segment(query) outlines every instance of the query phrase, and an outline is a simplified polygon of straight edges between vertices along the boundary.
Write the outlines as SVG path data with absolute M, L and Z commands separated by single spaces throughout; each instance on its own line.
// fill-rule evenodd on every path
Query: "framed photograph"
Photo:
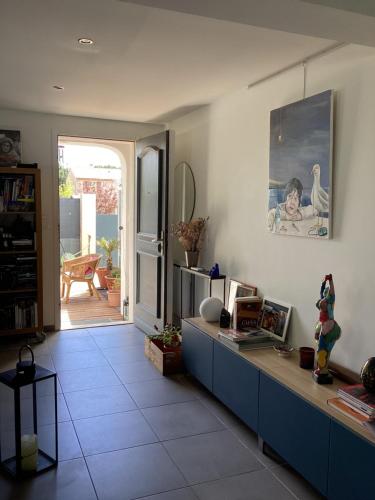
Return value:
M 235 298 L 240 297 L 245 297 L 256 296 L 257 292 L 257 288 L 253 286 L 245 284 L 235 280 L 231 279 L 230 278 L 229 285 L 228 304 L 227 309 L 231 316 L 233 315 L 234 305 Z
M 270 117 L 269 199 L 267 221 L 268 230 L 275 234 L 322 239 L 330 238 L 332 217 L 332 155 L 333 133 L 333 107 L 334 93 L 332 89 L 321 93 L 290 104 L 272 111 Z
M 260 322 L 260 327 L 263 332 L 266 332 L 281 341 L 285 341 L 292 307 L 291 305 L 268 297 L 263 298 L 262 312 Z
M 20 148 L 20 131 L 0 130 L 0 166 L 15 166 L 21 161 Z

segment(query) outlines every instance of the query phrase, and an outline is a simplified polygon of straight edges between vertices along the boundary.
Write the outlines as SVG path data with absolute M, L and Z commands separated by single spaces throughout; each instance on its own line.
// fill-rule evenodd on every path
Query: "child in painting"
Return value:
M 301 200 L 303 189 L 301 181 L 296 178 L 292 178 L 286 185 L 284 193 L 284 202 L 278 204 L 276 208 L 270 209 L 268 213 L 268 227 L 270 231 L 282 220 L 297 221 L 315 216 L 317 215 L 317 212 L 312 205 L 301 206 Z

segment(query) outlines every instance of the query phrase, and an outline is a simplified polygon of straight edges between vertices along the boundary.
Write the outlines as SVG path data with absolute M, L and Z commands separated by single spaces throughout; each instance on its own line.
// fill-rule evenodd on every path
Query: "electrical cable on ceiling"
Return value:
M 260 79 L 248 84 L 247 89 L 251 89 L 251 88 L 260 84 L 268 80 L 278 76 L 290 70 L 298 67 L 302 64 L 306 66 L 307 63 L 324 56 L 332 52 L 342 48 L 348 45 L 347 43 L 337 43 L 330 46 L 295 63 L 293 63 Z

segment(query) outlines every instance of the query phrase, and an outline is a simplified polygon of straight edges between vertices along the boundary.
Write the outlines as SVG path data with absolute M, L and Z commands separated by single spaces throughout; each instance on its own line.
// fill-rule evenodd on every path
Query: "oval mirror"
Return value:
M 193 172 L 190 166 L 187 162 L 183 161 L 176 165 L 174 175 L 174 221 L 177 222 L 179 221 L 188 222 L 192 219 L 195 207 L 196 193 L 195 182 Z

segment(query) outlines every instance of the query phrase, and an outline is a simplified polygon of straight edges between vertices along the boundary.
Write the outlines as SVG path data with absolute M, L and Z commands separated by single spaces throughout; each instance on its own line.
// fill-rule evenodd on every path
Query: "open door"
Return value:
M 134 323 L 146 333 L 155 333 L 154 325 L 162 329 L 167 319 L 168 226 L 169 170 L 169 130 L 138 141 L 136 149 L 136 195 L 135 254 L 135 290 Z

